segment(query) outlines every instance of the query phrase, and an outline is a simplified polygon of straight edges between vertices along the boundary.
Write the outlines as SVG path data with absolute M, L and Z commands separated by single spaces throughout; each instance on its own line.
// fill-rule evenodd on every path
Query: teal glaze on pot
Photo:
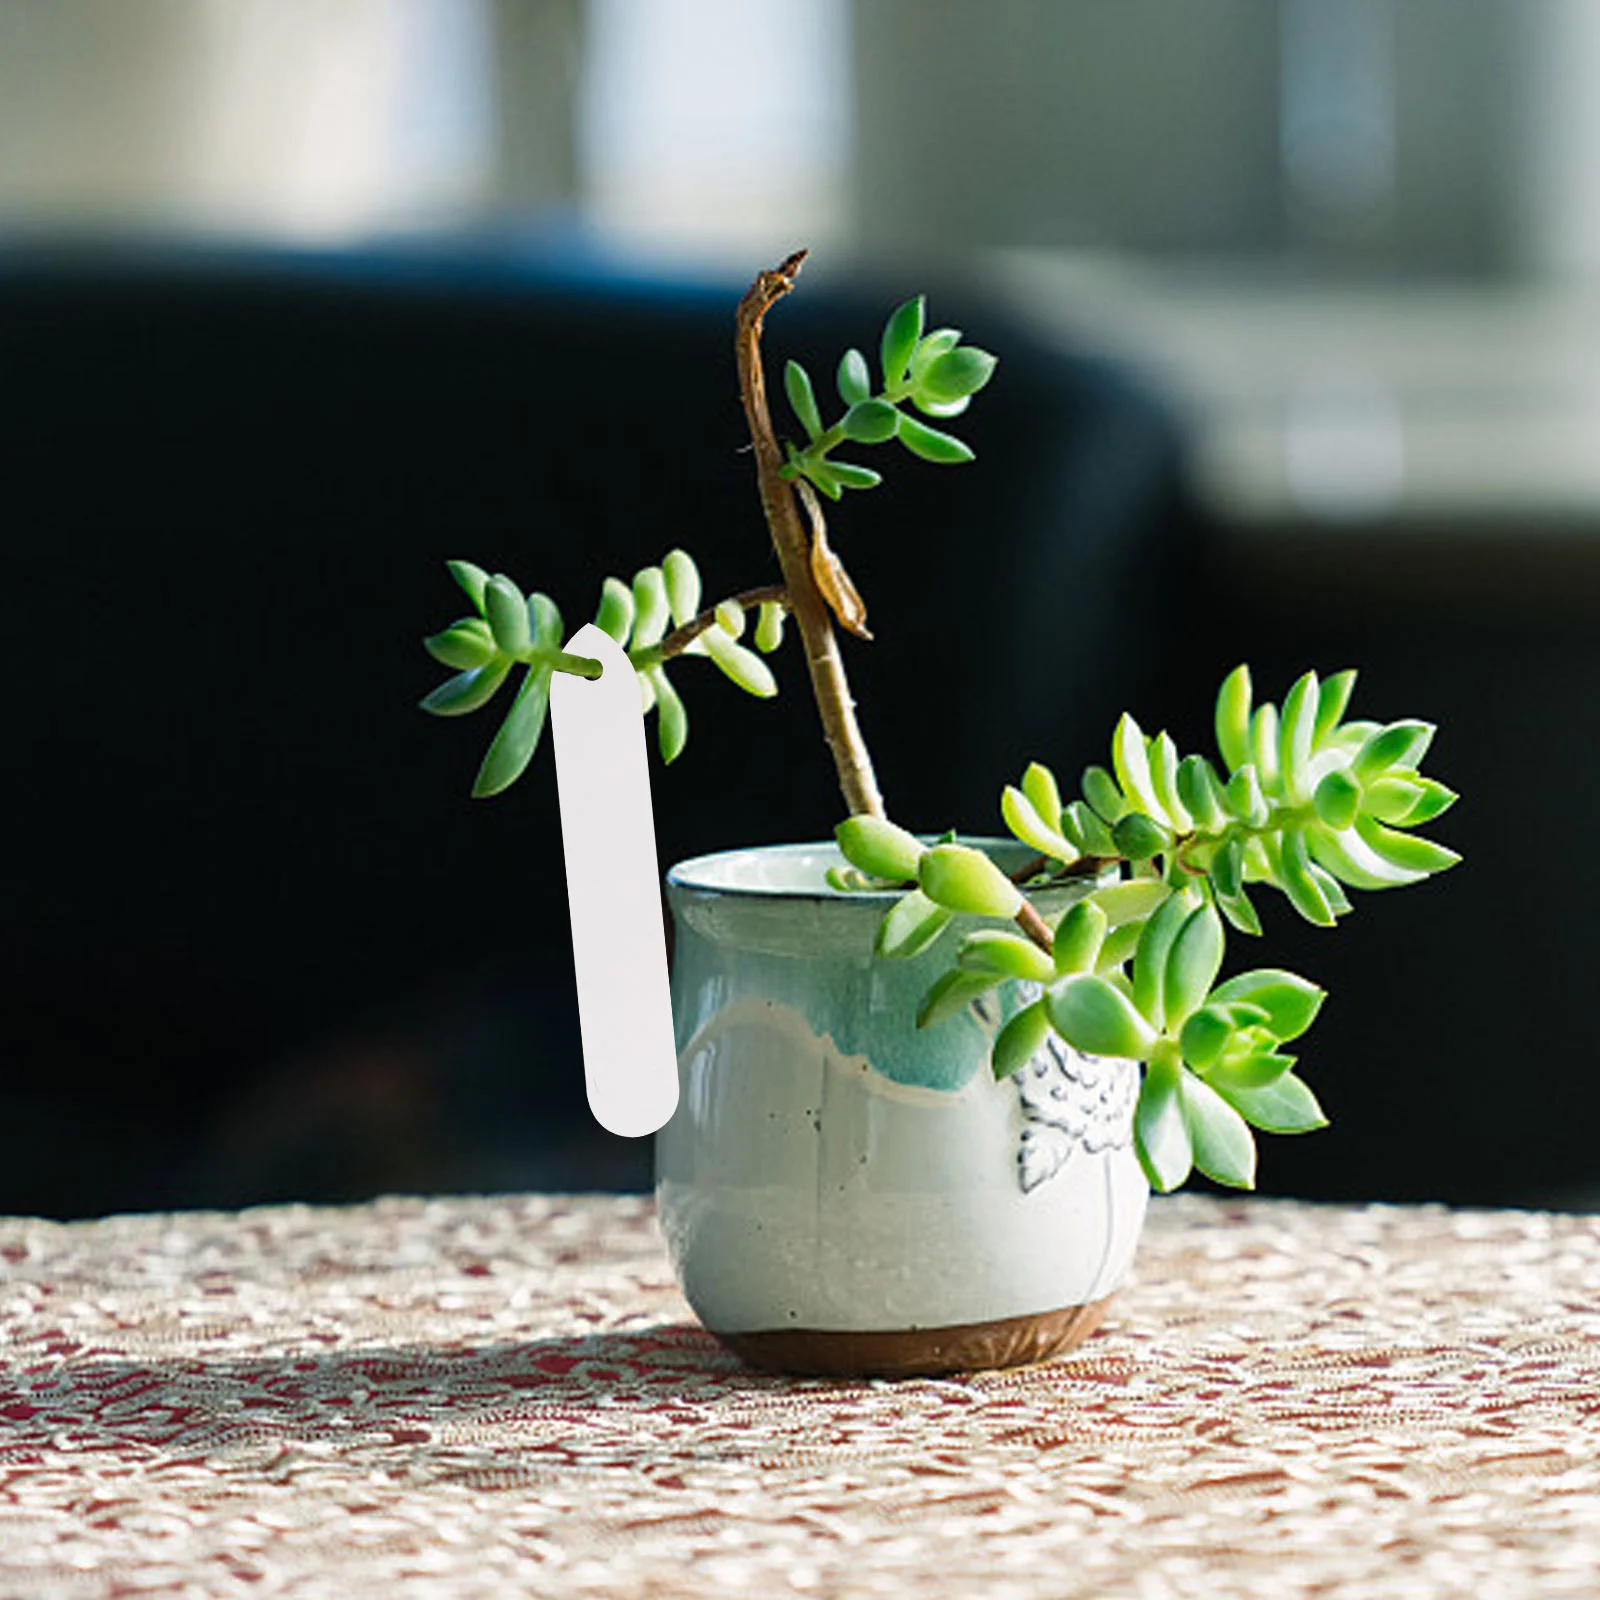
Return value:
M 1077 1056 L 1058 1041 L 1012 1080 L 996 1084 L 988 1065 L 994 1033 L 1032 994 L 1013 982 L 959 1016 L 918 1031 L 917 1004 L 978 918 L 960 917 L 931 950 L 907 962 L 875 957 L 875 931 L 894 893 L 845 895 L 826 888 L 824 873 L 842 860 L 832 843 L 734 851 L 678 864 L 666 879 L 677 934 L 672 983 L 680 1078 L 679 1110 L 657 1139 L 657 1203 L 664 1232 L 688 1299 L 712 1331 L 928 1329 L 1045 1313 L 1101 1300 L 1119 1284 L 1131 1262 L 1148 1192 L 1130 1141 L 1137 1068 Z M 984 847 L 1010 870 L 1031 858 L 1026 846 L 985 840 Z M 1035 898 L 1046 916 L 1060 911 L 1078 889 Z

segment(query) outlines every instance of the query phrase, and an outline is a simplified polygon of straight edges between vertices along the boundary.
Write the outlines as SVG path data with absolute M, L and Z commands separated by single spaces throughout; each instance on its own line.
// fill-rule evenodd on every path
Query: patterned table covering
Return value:
M 1137 1272 L 1102 1333 L 1069 1357 L 1013 1373 L 898 1383 L 781 1380 L 743 1370 L 690 1321 L 645 1200 L 511 1196 L 119 1218 L 82 1224 L 0 1221 L 0 1596 L 630 1596 L 1143 1597 L 1531 1597 L 1600 1594 L 1600 1218 L 1417 1208 L 1339 1208 L 1188 1197 L 1154 1201 Z

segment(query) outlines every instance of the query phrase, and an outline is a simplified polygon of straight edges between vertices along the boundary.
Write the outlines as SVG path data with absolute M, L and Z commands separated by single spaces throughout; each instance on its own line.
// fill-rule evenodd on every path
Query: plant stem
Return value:
M 859 728 L 831 616 L 810 570 L 810 546 L 793 490 L 782 476 L 783 461 L 768 410 L 760 347 L 762 324 L 769 309 L 792 290 L 806 252 L 800 249 L 775 268 L 760 272 L 738 306 L 735 344 L 741 397 L 752 442 L 761 501 L 793 614 L 802 639 L 817 708 L 845 803 L 851 814 L 885 815 L 868 748 Z
M 682 654 L 690 644 L 716 622 L 716 607 L 705 610 L 667 635 L 654 645 L 629 656 L 637 671 L 661 664 Z M 789 606 L 787 591 L 783 585 L 768 585 L 747 590 L 731 598 L 746 611 L 767 603 L 774 603 Z
M 1025 897 L 1014 920 L 1035 944 L 1047 954 L 1053 953 L 1053 935 L 1048 925 L 1040 914 Z

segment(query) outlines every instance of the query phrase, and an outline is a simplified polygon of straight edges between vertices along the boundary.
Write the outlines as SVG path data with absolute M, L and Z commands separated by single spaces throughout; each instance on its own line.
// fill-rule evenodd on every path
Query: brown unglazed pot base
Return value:
M 712 1331 L 721 1343 L 749 1365 L 791 1375 L 852 1377 L 922 1377 L 1022 1365 L 1046 1359 L 1082 1344 L 1100 1325 L 1112 1298 L 1108 1296 L 1090 1303 L 1041 1313 L 983 1322 L 922 1329 L 879 1331 L 776 1330 L 736 1333 Z

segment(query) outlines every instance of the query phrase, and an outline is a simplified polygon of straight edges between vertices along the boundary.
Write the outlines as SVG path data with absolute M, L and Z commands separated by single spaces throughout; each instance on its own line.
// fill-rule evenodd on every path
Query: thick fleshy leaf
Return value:
M 536 666 L 528 670 L 517 694 L 481 765 L 472 789 L 473 798 L 485 798 L 502 792 L 522 774 L 538 746 L 547 716 L 551 672 L 548 667 Z
M 914 890 L 901 897 L 886 914 L 877 931 L 875 946 L 877 955 L 892 959 L 909 959 L 927 949 L 946 930 L 953 914 L 936 905 L 919 891 Z
M 1232 773 L 1250 759 L 1248 745 L 1252 706 L 1252 685 L 1248 666 L 1240 663 L 1224 680 L 1219 690 L 1215 710 L 1215 732 L 1219 751 Z
M 1053 945 L 1054 966 L 1057 974 L 1066 975 L 1093 971 L 1109 930 L 1109 922 L 1104 910 L 1090 898 L 1077 902 L 1065 912 L 1056 928 Z
M 1020 788 L 1047 827 L 1058 829 L 1062 803 L 1058 784 L 1052 771 L 1041 763 L 1032 761 L 1022 776 Z
M 835 482 L 843 488 L 865 490 L 878 486 L 882 481 L 882 475 L 872 469 L 834 459 L 824 464 Z
M 853 404 L 841 420 L 840 424 L 846 438 L 858 443 L 871 444 L 881 443 L 894 438 L 901 424 L 901 416 L 894 406 L 882 399 L 868 398 Z
M 967 397 L 984 387 L 991 378 L 997 364 L 994 355 L 971 346 L 959 346 L 933 358 L 923 369 L 917 382 L 917 397 L 937 404 L 954 402 Z
M 1176 1030 L 1206 997 L 1219 971 L 1223 955 L 1225 938 L 1221 919 L 1210 904 L 1203 904 L 1186 918 L 1173 942 L 1167 958 L 1164 991 L 1164 1026 L 1169 1030 Z
M 498 653 L 493 637 L 486 623 L 479 617 L 460 620 L 447 629 L 424 640 L 424 647 L 432 657 L 443 665 L 458 670 L 467 670 L 487 665 Z
M 1177 782 L 1179 759 L 1175 744 L 1170 735 L 1163 731 L 1149 741 L 1147 752 L 1152 784 L 1166 814 L 1177 833 L 1189 833 L 1193 827 L 1193 818 L 1179 796 Z
M 484 614 L 486 592 L 490 575 L 483 569 L 470 561 L 460 560 L 450 560 L 445 564 L 452 577 L 467 596 L 480 615 Z
M 1021 892 L 989 857 L 979 850 L 953 843 L 937 845 L 923 853 L 919 865 L 919 883 L 922 890 L 932 901 L 950 911 L 1010 918 L 1016 915 L 1022 904 Z
M 1241 893 L 1243 882 L 1243 847 L 1238 835 L 1234 835 L 1225 839 L 1212 858 L 1211 874 L 1219 896 L 1234 897 Z
M 941 974 L 920 1001 L 914 1025 L 919 1029 L 933 1026 L 965 1011 L 972 1002 L 992 990 L 1001 979 L 994 976 L 953 969 Z
M 1001 808 L 1005 822 L 1015 836 L 1041 854 L 1066 863 L 1076 860 L 1079 853 L 1062 835 L 1044 821 L 1023 791 L 1009 785 L 1003 790 Z
M 759 609 L 755 637 L 756 648 L 766 654 L 774 653 L 782 644 L 785 619 L 785 608 L 781 603 L 764 601 Z
M 770 698 L 778 693 L 778 685 L 771 669 L 761 657 L 735 641 L 719 627 L 712 627 L 701 636 L 709 656 L 732 681 L 747 692 L 759 698 Z
M 1294 803 L 1303 804 L 1309 796 L 1309 769 L 1319 702 L 1320 686 L 1316 673 L 1308 670 L 1291 688 L 1284 702 L 1279 732 L 1279 766 L 1285 793 Z
M 1284 1134 L 1307 1132 L 1327 1126 L 1328 1120 L 1309 1087 L 1290 1070 L 1265 1087 L 1254 1089 L 1219 1088 L 1218 1092 L 1251 1125 L 1263 1131 Z
M 1221 781 L 1211 764 L 1203 755 L 1193 754 L 1181 760 L 1177 769 L 1176 784 L 1178 797 L 1193 819 L 1195 825 L 1206 833 L 1219 833 L 1228 821 L 1224 807 Z
M 671 620 L 671 611 L 662 569 L 652 566 L 640 570 L 635 576 L 632 587 L 635 610 L 633 649 L 646 648 L 659 642 L 664 635 Z
M 525 659 L 531 651 L 533 642 L 526 600 L 519 588 L 506 576 L 498 574 L 490 578 L 485 594 L 485 613 L 498 648 L 513 659 Z
M 1002 929 L 980 929 L 966 935 L 958 949 L 957 964 L 964 970 L 993 976 L 1047 984 L 1053 982 L 1057 975 L 1054 960 L 1029 939 Z
M 1313 803 L 1318 819 L 1330 828 L 1341 830 L 1352 825 L 1362 806 L 1363 794 L 1361 786 L 1345 769 L 1337 768 L 1326 773 L 1317 785 L 1313 795 Z
M 1246 761 L 1234 773 L 1224 788 L 1224 801 L 1230 815 L 1247 826 L 1257 828 L 1264 826 L 1269 816 L 1269 810 L 1254 763 Z
M 672 621 L 679 627 L 692 620 L 698 612 L 702 590 L 701 576 L 692 557 L 683 549 L 674 549 L 664 557 L 661 568 Z
M 1254 936 L 1262 935 L 1262 926 L 1257 913 L 1247 894 L 1242 889 L 1238 894 L 1230 896 L 1218 895 L 1217 905 L 1231 926 L 1241 932 Z
M 805 369 L 797 361 L 789 360 L 784 368 L 784 387 L 790 405 L 810 440 L 814 441 L 825 431 L 811 380 Z
M 1112 858 L 1117 852 L 1110 830 L 1100 816 L 1083 801 L 1073 801 L 1062 809 L 1062 831 L 1071 843 L 1085 854 L 1102 858 Z
M 1111 774 L 1102 767 L 1093 764 L 1083 771 L 1081 785 L 1085 800 L 1101 819 L 1109 825 L 1115 822 L 1127 809 L 1127 803 Z
M 1256 1168 L 1256 1150 L 1253 1137 L 1241 1114 L 1206 1082 L 1188 1072 L 1181 1072 L 1179 1095 L 1183 1121 L 1190 1140 L 1195 1167 L 1214 1181 L 1234 1188 L 1254 1188 Z
M 462 671 L 438 686 L 420 702 L 421 709 L 438 716 L 457 716 L 476 711 L 490 700 L 508 676 L 513 663 L 501 657 L 483 667 Z
M 636 610 L 631 589 L 617 578 L 609 576 L 604 579 L 601 598 L 595 619 L 595 625 L 626 649 Z
M 1434 724 L 1413 720 L 1406 720 L 1381 727 L 1369 737 L 1357 752 L 1352 762 L 1352 772 L 1363 784 L 1393 768 L 1412 769 L 1418 766 L 1431 743 L 1435 730 Z
M 1097 975 L 1108 976 L 1116 974 L 1134 954 L 1143 929 L 1142 922 L 1130 922 L 1109 930 L 1096 957 L 1093 969 Z
M 1305 835 L 1299 829 L 1286 829 L 1282 836 L 1278 875 L 1280 884 L 1294 908 L 1308 921 L 1320 926 L 1333 927 L 1336 922 L 1336 916 L 1321 886 L 1309 871 L 1309 857 Z
M 1085 1053 L 1138 1060 L 1144 1059 L 1156 1042 L 1157 1033 L 1122 992 L 1105 978 L 1082 974 L 1060 980 L 1047 992 L 1046 1003 L 1052 1025 L 1071 1045 Z
M 880 356 L 884 388 L 891 388 L 905 377 L 913 354 L 924 329 L 926 302 L 924 296 L 918 296 L 904 302 L 893 311 L 887 320 L 880 340 Z
M 1418 874 L 1433 874 L 1447 869 L 1462 860 L 1457 852 L 1424 837 L 1391 829 L 1373 819 L 1363 817 L 1356 820 L 1355 831 L 1377 857 L 1392 867 Z
M 1168 958 L 1180 931 L 1196 907 L 1195 900 L 1187 891 L 1171 893 L 1146 922 L 1135 954 L 1132 978 L 1133 1000 L 1138 1009 L 1155 1029 L 1160 1030 L 1165 1024 L 1165 995 Z
M 1146 739 L 1136 720 L 1129 714 L 1123 713 L 1114 731 L 1112 744 L 1113 762 L 1118 783 L 1124 795 L 1136 810 L 1162 823 L 1170 821 L 1155 790 L 1149 766 Z
M 837 387 L 841 400 L 848 406 L 853 406 L 869 398 L 871 394 L 871 375 L 865 356 L 857 349 L 852 348 L 846 351 L 840 361 L 837 373 Z
M 1263 1087 L 1275 1081 L 1295 1065 L 1295 1057 L 1267 1049 L 1236 1054 L 1229 1053 L 1214 1064 L 1206 1075 L 1207 1081 L 1220 1092 L 1230 1088 L 1250 1090 Z
M 1126 814 L 1112 826 L 1111 836 L 1117 852 L 1130 862 L 1145 861 L 1170 849 L 1174 843 L 1174 835 L 1171 828 L 1137 810 Z
M 1006 1023 L 995 1039 L 992 1056 L 992 1071 L 996 1080 L 1003 1080 L 1027 1065 L 1044 1046 L 1052 1031 L 1046 1008 L 1042 1001 L 1036 1001 L 1021 1010 Z
M 1320 746 L 1336 728 L 1347 709 L 1358 675 L 1354 669 L 1345 669 L 1331 675 L 1321 683 L 1313 737 L 1315 746 Z
M 1279 714 L 1276 705 L 1265 701 L 1255 709 L 1251 719 L 1249 744 L 1250 758 L 1264 793 L 1277 795 L 1281 787 Z
M 1104 913 L 1111 927 L 1116 928 L 1126 924 L 1141 922 L 1173 895 L 1170 885 L 1155 879 L 1131 879 L 1094 890 L 1090 898 Z
M 883 818 L 865 814 L 855 814 L 842 822 L 835 828 L 835 837 L 841 852 L 852 865 L 873 876 L 895 882 L 916 881 L 920 859 L 926 848 L 910 832 Z
M 1210 997 L 1210 1004 L 1223 1005 L 1238 1002 L 1258 1007 L 1265 1013 L 1265 1025 L 1276 1040 L 1287 1042 L 1299 1037 L 1312 1025 L 1325 998 L 1325 991 L 1302 977 L 1283 969 L 1265 968 L 1242 973 L 1220 984 Z
M 934 464 L 963 464 L 975 460 L 975 453 L 966 443 L 953 435 L 934 428 L 907 414 L 902 413 L 897 436 L 902 444 L 915 455 Z
M 686 745 L 688 734 L 688 721 L 686 709 L 674 686 L 670 682 L 664 670 L 655 667 L 648 675 L 654 692 L 658 719 L 658 737 L 660 752 L 664 763 L 669 765 L 679 757 Z
M 527 604 L 530 631 L 535 648 L 547 650 L 560 650 L 565 637 L 565 631 L 561 614 L 555 602 L 546 594 L 535 592 L 528 597 Z
M 1193 1151 L 1182 1110 L 1180 1084 L 1183 1068 L 1174 1062 L 1152 1063 L 1145 1072 L 1135 1113 L 1135 1148 L 1150 1184 L 1157 1192 L 1168 1193 L 1180 1187 L 1189 1177 L 1193 1164 Z
M 1183 1024 L 1178 1042 L 1185 1061 L 1197 1069 L 1204 1070 L 1219 1059 L 1235 1031 L 1234 1023 L 1224 1007 L 1205 1004 L 1194 1011 Z

